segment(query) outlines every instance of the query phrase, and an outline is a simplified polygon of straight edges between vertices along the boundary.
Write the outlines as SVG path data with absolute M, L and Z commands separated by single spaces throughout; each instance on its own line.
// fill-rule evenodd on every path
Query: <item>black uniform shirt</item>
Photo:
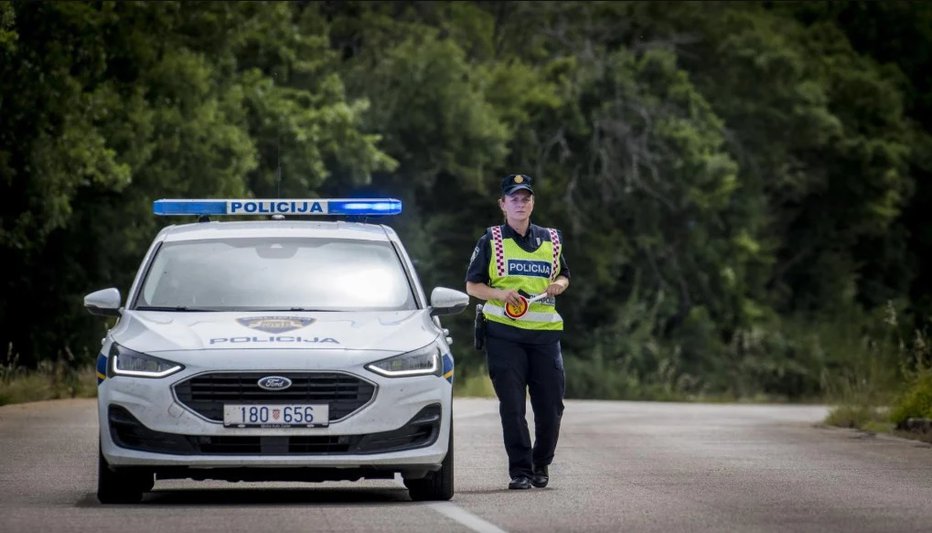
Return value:
M 559 331 L 536 331 L 513 327 L 489 321 L 487 330 L 488 335 L 518 342 L 523 342 L 535 344 L 547 344 L 558 341 L 563 333 Z M 492 260 L 492 256 L 489 231 L 487 231 L 479 240 L 472 254 L 466 276 L 466 281 L 489 284 L 491 280 L 489 276 L 489 265 Z M 502 233 L 503 239 L 513 239 L 519 247 L 528 252 L 534 252 L 546 241 L 550 239 L 548 229 L 532 224 L 526 234 L 522 236 L 505 223 Z M 565 260 L 564 254 L 561 253 L 558 274 L 570 278 L 570 272 Z M 564 241 L 562 233 L 557 229 L 559 239 L 562 245 Z

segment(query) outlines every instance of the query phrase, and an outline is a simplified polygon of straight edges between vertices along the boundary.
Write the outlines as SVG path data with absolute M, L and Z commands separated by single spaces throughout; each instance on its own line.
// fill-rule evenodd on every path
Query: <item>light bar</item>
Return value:
M 153 202 L 153 214 L 163 216 L 192 215 L 270 215 L 274 214 L 293 215 L 354 215 L 358 216 L 395 215 L 402 213 L 402 204 L 400 200 L 389 198 L 368 198 L 366 199 L 194 199 L 161 199 Z

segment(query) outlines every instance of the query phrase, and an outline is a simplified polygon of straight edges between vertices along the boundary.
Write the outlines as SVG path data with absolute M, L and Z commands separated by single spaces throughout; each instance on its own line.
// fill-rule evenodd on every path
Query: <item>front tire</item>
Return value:
M 451 499 L 454 493 L 454 452 L 453 421 L 451 416 L 448 446 L 448 451 L 439 470 L 435 472 L 431 472 L 425 477 L 421 479 L 405 480 L 405 484 L 413 501 L 446 501 Z
M 152 472 L 127 470 L 113 470 L 99 449 L 98 474 L 98 482 L 97 499 L 104 504 L 115 504 L 138 503 L 142 500 L 143 493 L 151 490 L 154 485 L 154 476 Z

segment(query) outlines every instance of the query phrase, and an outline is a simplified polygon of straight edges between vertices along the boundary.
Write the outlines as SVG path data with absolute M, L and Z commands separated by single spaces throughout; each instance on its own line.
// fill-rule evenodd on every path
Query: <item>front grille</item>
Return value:
M 338 373 L 296 373 L 252 372 L 248 373 L 214 373 L 198 375 L 173 386 L 178 401 L 206 418 L 215 421 L 223 421 L 223 405 L 229 403 L 329 403 L 329 418 L 332 423 L 345 418 L 369 402 L 375 391 L 374 384 L 348 374 Z M 262 378 L 270 375 L 283 376 L 293 381 L 290 388 L 279 391 L 270 391 L 260 388 L 257 382 Z
M 441 421 L 441 408 L 439 404 L 433 404 L 424 408 L 403 426 L 395 430 L 376 433 L 355 435 L 235 436 L 193 436 L 155 431 L 145 426 L 124 407 L 116 405 L 109 405 L 108 414 L 111 438 L 120 447 L 142 451 L 180 455 L 306 455 L 383 453 L 412 449 L 432 445 L 438 437 Z

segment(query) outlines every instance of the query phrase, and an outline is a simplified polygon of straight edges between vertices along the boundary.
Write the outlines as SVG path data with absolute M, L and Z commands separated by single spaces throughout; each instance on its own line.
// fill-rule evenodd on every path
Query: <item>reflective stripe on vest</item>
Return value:
M 483 312 L 488 316 L 494 316 L 507 319 L 502 322 L 511 325 L 516 325 L 516 322 L 526 321 L 529 322 L 553 322 L 562 321 L 561 316 L 556 312 L 549 313 L 529 311 L 519 319 L 512 319 L 506 316 L 503 307 L 494 303 L 488 303 L 483 306 Z

